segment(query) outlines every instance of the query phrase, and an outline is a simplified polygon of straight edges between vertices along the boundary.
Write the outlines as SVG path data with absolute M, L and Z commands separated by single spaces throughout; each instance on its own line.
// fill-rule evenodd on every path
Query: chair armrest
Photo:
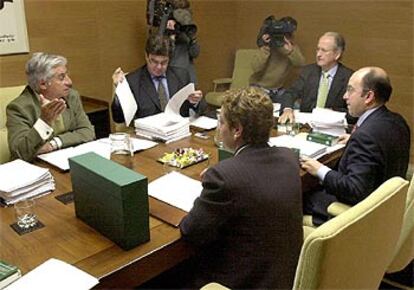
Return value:
M 232 82 L 232 78 L 221 78 L 217 79 L 214 79 L 213 82 L 214 87 L 214 91 L 217 91 L 217 87 L 219 86 L 223 86 L 225 85 L 230 86 L 230 85 Z
M 333 216 L 337 216 L 344 212 L 350 208 L 351 208 L 351 206 L 344 204 L 340 202 L 333 202 L 333 203 L 329 205 L 327 210 L 329 214 Z

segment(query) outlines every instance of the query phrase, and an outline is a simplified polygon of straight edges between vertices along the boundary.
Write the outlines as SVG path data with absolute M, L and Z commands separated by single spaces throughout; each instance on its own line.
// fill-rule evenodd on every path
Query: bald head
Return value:
M 377 67 L 364 67 L 355 72 L 354 75 L 357 75 L 361 77 L 362 83 L 364 90 L 372 90 L 375 95 L 376 102 L 382 104 L 387 102 L 390 98 L 392 92 L 392 88 L 389 77 L 384 69 Z

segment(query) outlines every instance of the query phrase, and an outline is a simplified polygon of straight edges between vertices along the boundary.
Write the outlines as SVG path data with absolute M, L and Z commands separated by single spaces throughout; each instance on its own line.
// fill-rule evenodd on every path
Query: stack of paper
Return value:
M 7 290 L 29 290 L 33 289 L 52 290 L 71 290 L 75 289 L 80 290 L 86 290 L 91 288 L 99 283 L 98 279 L 83 271 L 71 265 L 57 259 L 51 258 L 26 274 L 8 287 Z
M 44 168 L 39 167 L 19 159 L 0 165 L 0 196 L 1 202 L 7 205 L 10 205 L 24 199 L 38 197 L 49 193 L 55 189 L 55 184 L 54 179 L 49 170 Z
M 319 108 L 315 108 L 312 112 L 311 120 L 310 125 L 313 129 L 313 131 L 331 135 L 338 136 L 346 133 L 345 129 L 347 125 L 345 115 L 347 114 L 344 112 L 339 112 L 328 109 Z
M 156 141 L 168 142 L 172 142 L 181 139 L 190 135 L 189 122 L 188 119 L 180 118 L 174 118 L 170 116 L 166 113 L 160 113 L 155 115 L 135 120 L 135 131 L 136 135 L 155 140 Z
M 308 141 L 298 134 L 297 136 L 283 135 L 277 137 L 273 137 L 269 139 L 269 143 L 271 146 L 284 147 L 296 149 L 300 150 L 300 155 L 304 155 L 313 158 L 323 153 L 327 150 L 327 146 L 317 143 Z
M 189 127 L 190 123 L 188 119 L 182 117 L 179 112 L 182 105 L 189 95 L 195 92 L 194 83 L 190 83 L 177 92 L 169 101 L 164 112 L 152 116 L 136 119 L 134 123 L 137 135 L 155 140 L 166 142 L 172 142 L 191 135 Z

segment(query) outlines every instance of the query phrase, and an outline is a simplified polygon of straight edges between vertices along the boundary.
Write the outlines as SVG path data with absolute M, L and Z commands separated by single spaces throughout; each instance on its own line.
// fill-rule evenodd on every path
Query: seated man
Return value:
M 353 71 L 339 62 L 345 49 L 345 40 L 339 33 L 333 32 L 327 32 L 319 38 L 316 54 L 316 63 L 311 64 L 304 67 L 298 79 L 292 85 L 282 96 L 282 114 L 279 118 L 279 123 L 293 122 L 294 118 L 293 109 L 295 101 L 299 100 L 300 104 L 300 111 L 305 112 L 311 112 L 315 107 L 328 108 L 339 111 L 346 111 L 346 104 L 342 97 L 345 92 L 347 83 Z
M 126 77 L 138 107 L 135 118 L 140 118 L 163 112 L 170 97 L 190 82 L 190 76 L 187 70 L 181 68 L 169 66 L 170 56 L 172 52 L 172 48 L 170 40 L 167 36 L 159 35 L 151 35 L 148 39 L 146 45 L 146 55 L 145 53 L 146 65 L 125 76 L 121 68 L 116 69 L 113 75 L 113 81 L 115 86 Z M 190 110 L 197 112 L 201 112 L 206 107 L 206 103 L 202 99 L 202 92 L 198 90 L 194 93 L 190 95 L 180 108 L 180 114 L 185 117 L 190 116 Z M 117 96 L 115 95 L 111 108 L 112 112 L 113 120 L 118 123 L 124 122 L 124 115 Z
M 376 67 L 367 67 L 356 71 L 350 79 L 344 98 L 348 107 L 349 114 L 354 117 L 359 117 L 353 133 L 344 137 L 347 145 L 336 170 L 332 170 L 313 159 L 303 158 L 301 167 L 319 179 L 324 187 L 320 190 L 304 193 L 304 212 L 313 215 L 313 224 L 318 225 L 326 221 L 329 217 L 327 209 L 332 202 L 338 201 L 350 205 L 355 205 L 366 197 L 385 181 L 394 176 L 405 177 L 409 160 L 410 138 L 410 131 L 406 122 L 399 114 L 389 111 L 385 105 L 391 96 L 392 88 L 388 76 L 383 69 Z
M 6 108 L 7 120 L 6 124 L 8 131 L 8 141 L 12 159 L 19 158 L 28 161 L 32 161 L 36 155 L 90 141 L 95 138 L 94 129 L 83 109 L 79 93 L 72 88 L 72 82 L 67 71 L 67 59 L 61 56 L 44 53 L 34 53 L 32 57 L 26 64 L 26 73 L 28 80 L 28 85 L 18 98 L 12 101 Z
M 224 160 L 207 170 L 202 179 L 203 190 L 200 197 L 195 200 L 193 207 L 187 216 L 181 221 L 180 228 L 184 239 L 195 245 L 199 250 L 196 261 L 191 288 L 198 288 L 210 281 L 219 282 L 232 289 L 249 289 L 253 288 L 274 289 L 287 289 L 292 287 L 299 255 L 303 239 L 302 220 L 301 180 L 299 174 L 299 165 L 292 151 L 286 148 L 269 147 L 268 143 L 270 132 L 273 126 L 273 106 L 270 98 L 259 89 L 250 88 L 226 92 L 221 111 L 219 130 L 225 147 L 234 151 L 234 157 Z
M 255 54 L 251 63 L 253 71 L 249 81 L 250 85 L 260 87 L 264 89 L 266 93 L 270 96 L 273 102 L 280 103 L 284 90 L 283 86 L 286 79 L 293 67 L 298 67 L 304 65 L 305 60 L 299 48 L 294 42 L 294 33 L 297 27 L 297 21 L 290 17 L 284 17 L 277 21 L 273 16 L 269 16 L 264 22 L 260 30 L 257 40 L 257 44 L 260 48 Z

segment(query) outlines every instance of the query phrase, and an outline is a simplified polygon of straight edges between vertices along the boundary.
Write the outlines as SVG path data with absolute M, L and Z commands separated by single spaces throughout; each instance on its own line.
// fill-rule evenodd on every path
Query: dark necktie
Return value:
M 161 110 L 164 111 L 166 106 L 168 102 L 167 98 L 167 94 L 165 88 L 163 84 L 162 79 L 166 77 L 163 76 L 158 76 L 160 77 L 156 77 L 157 81 L 158 81 L 158 85 L 157 92 L 159 97 Z

